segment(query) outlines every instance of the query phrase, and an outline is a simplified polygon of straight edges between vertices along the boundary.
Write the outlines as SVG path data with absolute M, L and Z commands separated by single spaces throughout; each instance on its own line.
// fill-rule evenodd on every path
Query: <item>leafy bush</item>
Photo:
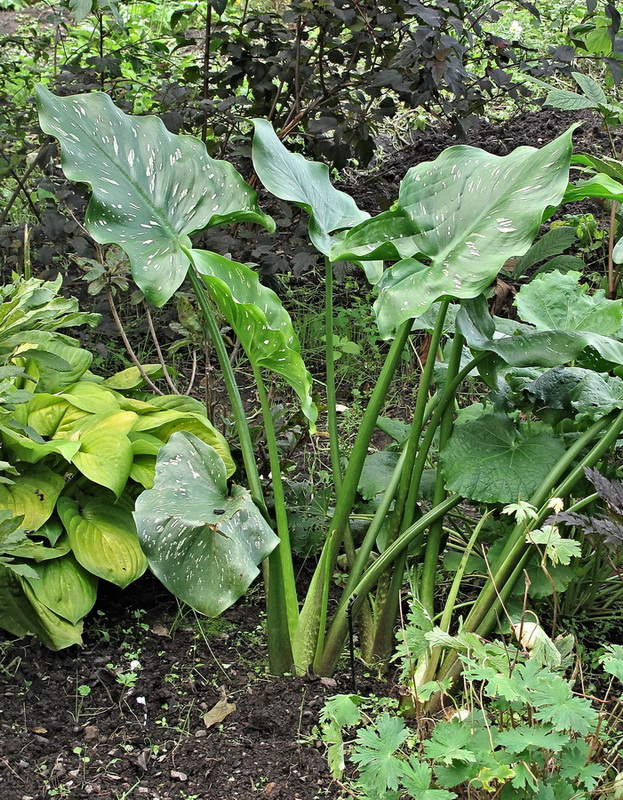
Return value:
M 268 556 L 268 634 L 272 670 L 334 670 L 354 615 L 364 615 L 365 653 L 370 660 L 388 658 L 408 552 L 420 555 L 419 595 L 427 615 L 434 617 L 436 574 L 446 541 L 443 519 L 461 502 L 469 501 L 483 510 L 466 544 L 466 559 L 498 505 L 529 499 L 535 510 L 530 520 L 496 524 L 484 581 L 464 620 L 464 632 L 484 636 L 494 627 L 500 602 L 506 602 L 529 564 L 540 556 L 540 535 L 551 497 L 570 498 L 584 477 L 583 466 L 594 466 L 615 449 L 623 424 L 612 373 L 623 361 L 620 337 L 623 302 L 588 293 L 577 272 L 546 272 L 520 290 L 516 301 L 521 323 L 490 316 L 485 293 L 509 258 L 527 254 L 543 220 L 566 199 L 590 196 L 594 184 L 568 185 L 572 129 L 539 150 L 522 147 L 502 159 L 474 148 L 450 147 L 433 164 L 425 163 L 408 171 L 392 209 L 372 218 L 330 183 L 327 167 L 286 151 L 268 122 L 255 121 L 254 168 L 268 191 L 308 211 L 310 240 L 325 258 L 327 411 L 335 505 L 320 559 L 302 607 L 297 597 L 280 457 L 263 371 L 277 375 L 294 390 L 313 431 L 318 415 L 296 333 L 277 296 L 245 265 L 193 246 L 190 236 L 197 230 L 225 223 L 251 221 L 272 230 L 274 222 L 257 207 L 256 195 L 229 164 L 212 159 L 197 140 L 172 135 L 155 118 L 128 118 L 101 93 L 60 99 L 39 88 L 42 128 L 60 139 L 65 174 L 93 187 L 85 224 L 98 243 L 118 243 L 129 254 L 134 279 L 150 301 L 162 306 L 188 276 L 196 296 L 228 389 L 251 495 L 263 518 L 276 528 L 280 545 Z M 238 585 L 238 569 L 221 570 L 217 588 L 178 579 L 186 572 L 201 576 L 210 558 L 199 531 L 218 530 L 221 515 L 227 536 L 237 529 L 243 537 L 250 510 L 225 501 L 216 510 L 196 500 L 193 482 L 212 481 L 215 497 L 225 497 L 219 463 L 188 435 L 164 446 L 159 453 L 156 488 L 143 494 L 137 504 L 138 532 L 161 579 L 201 612 L 214 613 L 219 590 L 228 603 L 230 587 Z M 334 376 L 333 263 L 345 260 L 361 265 L 378 295 L 373 308 L 381 336 L 392 342 L 362 418 L 346 469 L 337 434 Z M 429 357 L 420 376 L 413 418 L 400 450 L 386 461 L 394 467 L 380 476 L 378 508 L 362 540 L 355 541 L 349 522 L 371 441 L 390 383 L 414 328 L 431 331 L 431 353 L 445 345 L 442 364 Z M 275 519 L 268 512 L 247 418 L 214 313 L 214 306 L 233 329 L 251 365 L 260 402 L 270 465 Z M 417 669 L 424 680 L 454 680 L 462 666 L 456 649 L 445 654 L 438 647 Z M 491 391 L 486 404 L 475 404 L 454 419 L 455 400 L 463 379 L 478 372 Z M 328 623 L 329 591 L 341 548 L 349 571 L 337 611 Z M 449 632 L 467 565 L 457 565 L 439 627 Z M 582 387 L 599 380 L 613 392 L 597 405 L 582 401 Z M 423 477 L 430 458 L 434 466 L 429 511 L 422 504 Z M 177 540 L 183 553 L 169 561 L 158 558 L 157 547 L 172 548 Z M 180 514 L 180 490 L 189 493 L 188 515 Z
M 518 651 L 502 641 L 486 642 L 472 635 L 458 636 L 464 670 L 464 692 L 462 706 L 453 706 L 449 697 L 444 718 L 433 721 L 420 720 L 417 728 L 410 729 L 403 718 L 375 707 L 356 695 L 340 695 L 328 700 L 321 714 L 322 735 L 328 746 L 329 765 L 334 776 L 342 779 L 349 762 L 356 767 L 357 777 L 348 781 L 362 800 L 413 798 L 424 800 L 450 800 L 467 792 L 477 799 L 495 794 L 504 800 L 537 798 L 575 798 L 585 800 L 598 788 L 605 792 L 621 779 L 608 780 L 621 757 L 608 732 L 621 712 L 621 700 L 610 690 L 602 701 L 609 713 L 598 712 L 583 692 L 577 692 L 565 674 L 574 640 L 565 637 L 553 643 L 539 628 L 541 639 L 548 642 L 549 652 L 557 656 L 556 666 L 537 656 L 537 649 Z M 621 682 L 623 678 L 623 647 L 608 646 L 599 659 L 604 672 Z M 422 698 L 439 687 L 425 684 L 418 689 Z
M 234 468 L 225 439 L 210 423 L 200 402 L 184 396 L 156 397 L 141 393 L 142 378 L 135 366 L 105 380 L 89 372 L 92 355 L 59 329 L 97 323 L 97 316 L 78 312 L 76 301 L 59 297 L 60 278 L 53 282 L 17 279 L 0 290 L 0 505 L 3 509 L 0 532 L 0 566 L 1 626 L 16 635 L 34 633 L 55 650 L 80 642 L 81 621 L 95 603 L 98 577 L 124 587 L 142 575 L 148 565 L 138 540 L 133 515 L 135 499 L 143 488 L 153 487 L 156 456 L 175 433 L 183 430 L 221 457 L 222 469 L 231 475 Z M 150 376 L 157 377 L 161 366 L 144 366 Z

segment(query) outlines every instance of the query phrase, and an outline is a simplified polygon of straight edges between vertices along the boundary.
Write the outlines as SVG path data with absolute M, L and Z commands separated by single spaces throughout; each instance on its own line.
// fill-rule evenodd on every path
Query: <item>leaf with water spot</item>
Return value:
M 480 294 L 491 282 L 508 258 L 526 254 L 538 230 L 545 208 L 560 204 L 567 186 L 573 127 L 542 149 L 521 146 L 506 157 L 495 156 L 476 148 L 461 146 L 450 147 L 433 162 L 425 162 L 410 169 L 400 186 L 399 197 L 393 208 L 355 227 L 332 250 L 331 259 L 390 259 L 399 261 L 386 271 L 378 285 L 380 293 L 375 305 L 379 329 L 383 338 L 390 338 L 405 320 L 423 315 L 431 304 L 442 297 L 471 298 Z
M 311 377 L 301 357 L 299 342 L 289 315 L 274 292 L 260 284 L 258 276 L 248 267 L 210 252 L 193 250 L 192 255 L 196 267 L 221 313 L 232 327 L 251 363 L 255 366 L 267 369 L 281 376 L 294 390 L 300 399 L 303 412 L 313 425 L 317 416 L 317 410 L 311 398 Z
M 120 245 L 129 256 L 135 281 L 147 298 L 157 305 L 163 305 L 182 283 L 190 263 L 184 248 L 190 247 L 189 234 L 207 227 L 234 222 L 250 221 L 274 230 L 274 222 L 258 208 L 255 191 L 246 184 L 232 165 L 211 158 L 200 140 L 190 136 L 170 134 L 161 120 L 153 116 L 129 117 L 119 110 L 107 95 L 98 92 L 63 98 L 57 97 L 39 85 L 37 95 L 41 128 L 60 140 L 63 170 L 69 179 L 88 183 L 94 191 L 86 213 L 86 225 L 93 238 L 101 244 L 114 243 Z
M 142 493 L 136 502 L 135 515 L 139 537 L 152 571 L 171 592 L 198 611 L 209 616 L 217 616 L 240 597 L 259 573 L 257 565 L 273 551 L 279 541 L 253 502 L 247 490 L 237 486 L 228 491 L 224 464 L 214 449 L 191 434 L 175 433 L 159 453 L 154 488 Z

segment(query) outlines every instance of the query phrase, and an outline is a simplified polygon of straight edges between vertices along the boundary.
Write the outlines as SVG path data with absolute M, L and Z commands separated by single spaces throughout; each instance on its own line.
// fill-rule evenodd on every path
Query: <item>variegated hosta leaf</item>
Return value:
M 184 408 L 182 398 L 178 398 L 182 404 L 178 405 L 174 404 L 162 410 L 154 410 L 149 414 L 142 414 L 133 425 L 131 437 L 134 441 L 133 434 L 148 432 L 156 439 L 166 443 L 174 433 L 181 431 L 190 432 L 215 449 L 225 464 L 228 477 L 234 473 L 235 467 L 226 439 L 212 424 L 205 414 L 205 410 L 185 412 L 176 408 Z M 196 407 L 190 403 L 188 407 Z
M 130 258 L 134 279 L 147 298 L 157 305 L 163 305 L 182 283 L 190 264 L 184 249 L 190 247 L 189 234 L 207 227 L 235 221 L 256 222 L 272 230 L 274 223 L 257 207 L 256 194 L 229 163 L 211 159 L 201 141 L 193 137 L 171 134 L 157 117 L 129 117 L 117 108 L 106 94 L 95 93 L 59 98 L 40 85 L 37 89 L 40 124 L 45 132 L 58 138 L 61 144 L 63 170 L 69 179 L 89 183 L 94 193 L 87 210 L 86 225 L 96 242 L 120 244 Z
M 87 501 L 81 509 L 72 498 L 60 497 L 57 510 L 68 533 L 70 544 L 74 555 L 79 563 L 92 574 L 109 581 L 123 588 L 143 574 L 148 566 L 138 540 L 130 503 L 123 499 L 114 504 L 109 497 L 98 497 Z
M 279 541 L 254 504 L 247 490 L 234 485 L 231 495 L 227 487 L 225 467 L 217 452 L 192 434 L 176 432 L 162 449 L 158 457 L 154 488 L 141 494 L 136 502 L 135 515 L 139 537 L 153 572 L 170 591 L 197 610 L 209 616 L 217 616 L 243 594 L 259 572 L 257 566 L 277 545 Z
M 426 162 L 410 169 L 401 184 L 398 201 L 392 209 L 356 227 L 332 248 L 331 259 L 358 259 L 364 258 L 399 259 L 398 263 L 386 271 L 378 285 L 380 293 L 375 305 L 380 334 L 388 339 L 406 319 L 420 316 L 440 297 L 473 298 L 488 286 L 507 259 L 527 252 L 538 229 L 546 208 L 560 203 L 567 187 L 572 128 L 541 150 L 521 146 L 506 157 L 498 157 L 472 147 L 460 146 L 448 148 L 433 162 Z
M 138 416 L 131 412 L 119 411 L 114 413 L 106 412 L 92 415 L 79 421 L 68 435 L 68 440 L 80 442 L 80 450 L 71 458 L 74 465 L 90 480 L 110 489 L 119 497 L 125 486 L 130 473 L 133 458 L 132 447 L 127 435 L 135 423 Z
M 38 577 L 33 579 L 25 578 L 37 599 L 44 605 L 56 614 L 74 624 L 78 622 L 89 613 L 95 604 L 97 593 L 97 578 L 80 566 L 72 555 L 69 554 L 63 557 L 34 564 L 33 568 Z
M 40 464 L 35 464 L 20 469 L 20 475 L 13 477 L 11 484 L 0 484 L 0 508 L 8 510 L 15 516 L 24 516 L 22 527 L 26 530 L 31 530 L 35 531 L 45 523 L 52 513 L 58 497 L 64 486 L 63 476 Z
M 247 356 L 253 365 L 267 369 L 283 377 L 298 395 L 305 415 L 313 425 L 317 416 L 317 410 L 311 398 L 311 379 L 300 354 L 300 346 L 289 315 L 274 292 L 260 284 L 258 276 L 246 266 L 206 251 L 192 250 L 193 260 L 219 310 L 234 330 Z

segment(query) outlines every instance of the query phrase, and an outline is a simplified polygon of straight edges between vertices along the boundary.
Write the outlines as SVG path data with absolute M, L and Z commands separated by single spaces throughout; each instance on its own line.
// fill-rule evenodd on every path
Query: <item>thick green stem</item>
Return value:
M 434 616 L 434 598 L 438 561 L 442 543 L 443 518 L 430 527 L 427 539 L 420 589 L 420 600 L 430 616 Z M 446 382 L 451 384 L 460 370 L 460 363 L 465 338 L 457 332 L 453 340 L 447 369 Z M 451 404 L 447 403 L 441 416 L 439 430 L 439 453 L 443 450 L 451 435 L 453 426 L 454 410 Z M 438 464 L 433 501 L 433 505 L 437 505 L 445 499 L 446 495 L 444 479 L 440 464 Z
M 338 496 L 342 484 L 341 461 L 338 433 L 336 401 L 333 322 L 333 267 L 329 259 L 325 257 L 325 343 L 327 415 L 331 465 L 334 487 Z
M 261 406 L 270 465 L 277 531 L 280 543 L 276 551 L 278 555 L 281 567 L 280 572 L 286 605 L 287 620 L 291 639 L 294 635 L 298 624 L 298 603 L 294 570 L 292 560 L 286 505 L 282 479 L 279 455 L 272 415 L 260 368 L 253 364 L 253 371 Z M 272 588 L 273 582 L 271 577 L 269 588 Z M 269 561 L 269 571 L 273 562 Z M 292 663 L 290 660 L 289 669 Z
M 377 419 L 385 401 L 386 395 L 400 360 L 412 326 L 412 320 L 407 320 L 401 327 L 391 346 L 363 417 L 348 464 L 327 537 L 316 572 L 320 571 L 322 581 L 321 598 L 318 594 L 318 582 L 315 575 L 312 581 L 313 592 L 308 592 L 302 612 L 305 617 L 309 636 L 311 632 L 311 618 L 316 619 L 312 627 L 317 628 L 317 637 L 316 656 L 322 652 L 327 618 L 327 609 L 331 576 L 348 523 L 358 484 L 370 441 L 374 433 Z
M 553 496 L 564 498 L 569 495 L 575 485 L 583 476 L 583 467 L 592 466 L 614 445 L 623 427 L 623 412 L 598 421 L 575 442 L 531 499 L 531 503 L 539 508 L 536 519 L 533 523 L 534 528 L 541 524 L 552 511 L 547 504 L 548 499 Z M 495 624 L 497 608 L 509 595 L 525 564 L 532 554 L 531 545 L 525 541 L 526 533 L 524 525 L 517 525 L 509 538 L 506 546 L 492 570 L 491 576 L 479 594 L 464 624 L 464 630 L 475 632 L 485 637 Z M 457 654 L 451 651 L 446 658 L 440 670 L 439 678 L 452 677 L 457 674 Z M 602 433 L 605 427 L 606 432 L 573 469 L 573 463 L 587 446 Z M 556 485 L 570 468 L 570 472 L 560 485 Z
M 461 501 L 461 496 L 453 496 L 446 499 L 441 505 L 430 510 L 402 533 L 395 542 L 386 549 L 366 571 L 359 582 L 346 600 L 345 608 L 353 600 L 351 612 L 355 617 L 368 594 L 374 587 L 383 573 L 395 562 L 411 543 L 415 539 L 438 518 L 442 518 L 446 514 Z M 336 614 L 331 625 L 321 657 L 317 661 L 315 667 L 318 674 L 332 674 L 340 656 L 348 629 L 348 618 L 346 612 L 343 610 Z
M 207 333 L 214 346 L 221 370 L 222 375 L 230 401 L 238 435 L 248 483 L 253 500 L 267 519 L 268 516 L 245 410 L 232 367 L 215 318 L 214 312 L 208 300 L 204 285 L 195 269 L 191 267 L 188 272 L 188 276 L 200 308 Z M 192 258 L 191 252 L 187 251 L 188 257 Z

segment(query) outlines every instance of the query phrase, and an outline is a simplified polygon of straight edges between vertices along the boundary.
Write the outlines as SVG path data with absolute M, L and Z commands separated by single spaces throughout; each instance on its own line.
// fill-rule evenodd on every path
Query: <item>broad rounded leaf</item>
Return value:
M 100 385 L 112 389 L 122 391 L 139 388 L 145 385 L 145 380 L 138 367 L 134 366 L 117 373 L 101 382 Z M 162 376 L 163 370 L 161 364 L 146 364 L 141 366 L 143 371 L 152 381 Z
M 38 577 L 34 579 L 25 578 L 36 597 L 40 602 L 56 614 L 74 624 L 78 623 L 94 606 L 97 594 L 97 578 L 81 567 L 72 555 L 62 557 L 32 565 Z
M 380 293 L 375 305 L 379 329 L 383 337 L 390 338 L 405 320 L 422 315 L 433 302 L 444 296 L 463 298 L 476 297 L 488 286 L 508 258 L 524 255 L 530 247 L 547 207 L 557 205 L 562 199 L 568 180 L 572 128 L 542 149 L 521 147 L 504 157 L 495 156 L 475 148 L 464 146 L 449 147 L 433 162 L 425 162 L 410 169 L 401 184 L 398 200 L 393 209 L 357 226 L 332 250 L 331 259 L 393 258 L 401 260 L 385 272 L 378 285 Z
M 77 644 L 81 644 L 81 624 L 74 625 L 55 614 L 37 600 L 28 583 L 5 566 L 0 563 L 0 626 L 14 635 L 19 636 L 34 634 L 50 649 L 57 650 Z
M 127 436 L 138 416 L 132 412 L 120 411 L 115 413 L 96 414 L 79 421 L 68 435 L 70 441 L 80 441 L 80 450 L 71 458 L 74 465 L 90 480 L 112 490 L 118 496 L 122 493 L 129 476 L 133 456 L 131 443 Z
M 35 531 L 45 523 L 52 513 L 58 497 L 64 486 L 63 476 L 53 471 L 44 465 L 36 464 L 20 470 L 20 475 L 14 477 L 11 484 L 0 484 L 0 509 L 9 510 L 13 516 L 23 516 L 22 528 Z
M 456 427 L 448 443 L 440 455 L 448 489 L 473 500 L 484 502 L 511 503 L 521 499 L 528 500 L 538 488 L 565 452 L 565 448 L 559 440 L 543 432 L 532 434 L 519 432 L 510 419 L 501 415 L 486 415 L 478 419 L 467 422 Z
M 539 330 L 528 325 L 513 321 L 496 319 L 495 324 L 489 312 L 483 296 L 463 302 L 457 317 L 457 329 L 465 338 L 470 349 L 493 352 L 512 367 L 552 367 L 570 362 L 575 359 L 588 348 L 595 350 L 604 359 L 614 364 L 623 364 L 623 343 L 590 331 L 564 330 Z M 502 330 L 496 333 L 496 326 L 503 326 Z
M 579 272 L 571 271 L 563 274 L 556 271 L 538 276 L 520 289 L 514 301 L 522 320 L 532 324 L 539 331 L 589 331 L 605 336 L 616 336 L 623 322 L 623 300 L 608 300 L 603 290 L 598 290 L 591 294 L 588 293 L 588 286 L 580 283 L 582 276 Z
M 247 490 L 236 486 L 228 493 L 224 464 L 215 450 L 190 433 L 176 433 L 158 455 L 154 488 L 141 494 L 136 503 L 135 515 L 139 537 L 153 572 L 170 591 L 197 610 L 209 616 L 217 616 L 243 594 L 259 572 L 257 565 L 273 551 L 279 541 L 254 504 Z
M 37 89 L 40 123 L 45 132 L 58 138 L 61 144 L 63 170 L 69 179 L 89 183 L 94 193 L 87 210 L 86 225 L 96 242 L 119 244 L 129 256 L 135 281 L 147 298 L 157 305 L 163 305 L 182 283 L 190 264 L 184 249 L 190 246 L 189 234 L 209 226 L 236 221 L 252 221 L 273 229 L 274 223 L 257 207 L 256 194 L 243 180 L 232 165 L 210 158 L 202 142 L 194 137 L 171 134 L 157 117 L 130 117 L 121 112 L 106 94 L 94 93 L 58 98 L 40 85 Z
M 236 468 L 225 437 L 215 428 L 205 414 L 205 410 L 202 406 L 199 412 L 193 411 L 188 412 L 179 410 L 186 405 L 182 403 L 176 407 L 173 403 L 171 408 L 165 408 L 159 411 L 152 409 L 152 413 L 141 415 L 134 424 L 130 436 L 133 443 L 133 452 L 138 453 L 136 446 L 136 434 L 148 432 L 154 440 L 158 440 L 162 443 L 166 443 L 174 433 L 185 431 L 193 434 L 216 450 L 225 464 L 228 477 L 234 473 Z
M 141 549 L 137 535 L 131 508 L 124 500 L 114 503 L 108 497 L 99 497 L 88 500 L 81 509 L 72 498 L 62 497 L 58 503 L 57 510 L 66 528 L 73 553 L 79 563 L 91 573 L 123 588 L 141 576 L 147 568 L 147 561 Z
M 246 266 L 206 251 L 192 250 L 194 262 L 219 310 L 234 330 L 247 356 L 253 365 L 267 369 L 283 377 L 297 394 L 301 402 L 303 412 L 313 425 L 317 416 L 317 410 L 311 398 L 311 377 L 305 366 L 300 353 L 300 346 L 289 315 L 274 292 L 261 284 L 257 275 Z

